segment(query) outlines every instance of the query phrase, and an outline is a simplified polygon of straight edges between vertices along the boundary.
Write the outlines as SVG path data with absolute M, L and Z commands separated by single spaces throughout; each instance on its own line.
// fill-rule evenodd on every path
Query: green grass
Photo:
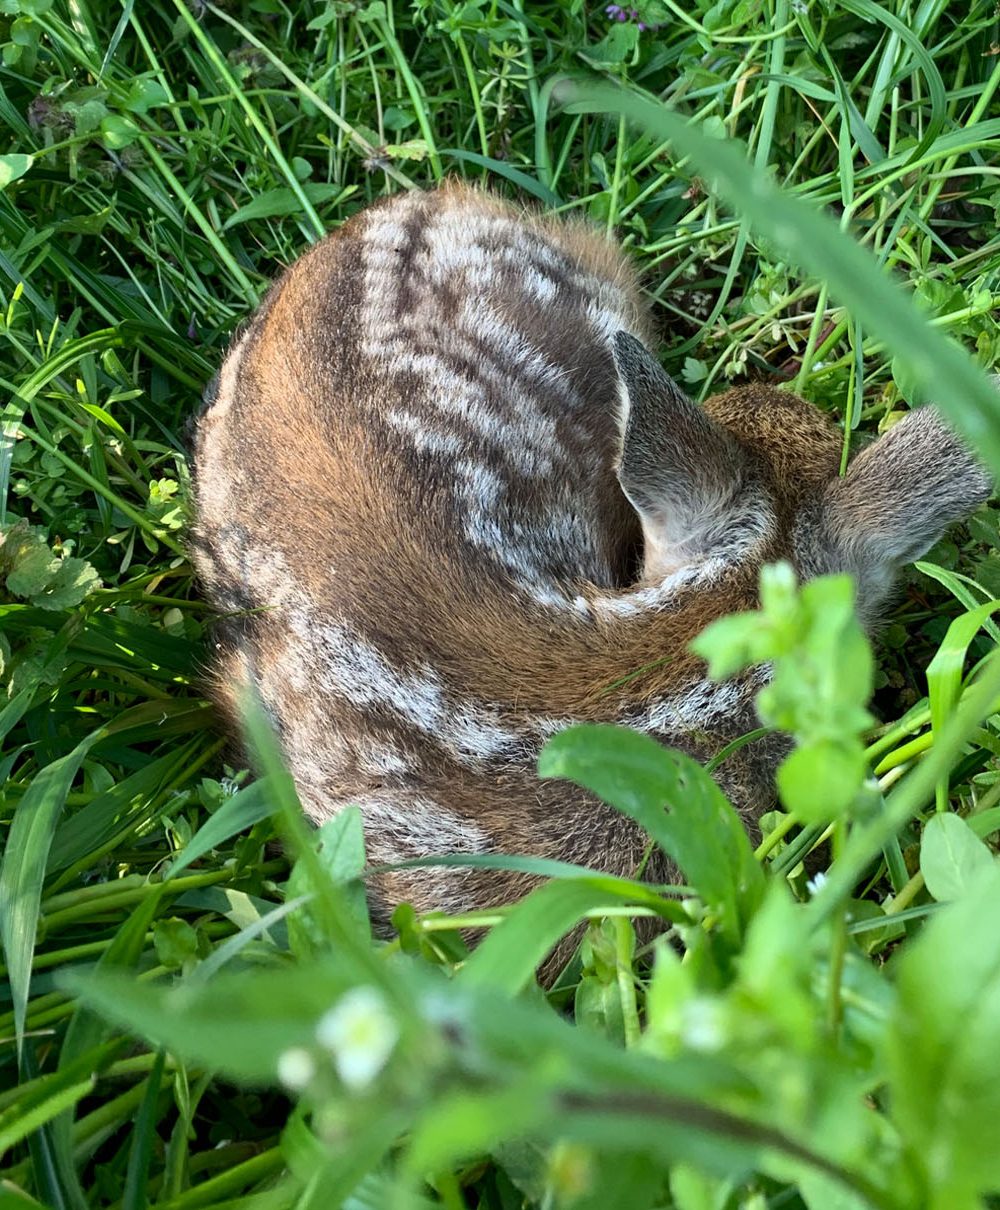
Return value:
M 259 726 L 265 780 L 250 784 L 201 695 L 210 619 L 185 557 L 189 486 L 183 431 L 236 326 L 250 314 L 272 276 L 330 227 L 384 193 L 459 174 L 613 230 L 644 269 L 670 370 L 699 396 L 749 376 L 783 380 L 845 421 L 845 451 L 920 397 L 933 396 L 1000 471 L 1000 410 L 959 345 L 986 369 L 1000 361 L 999 29 L 993 4 L 753 1 L 646 5 L 647 32 L 576 4 L 425 0 L 413 6 L 271 0 L 238 3 L 12 0 L 0 4 L 0 381 L 4 396 L 0 459 L 0 831 L 5 849 L 0 879 L 0 1206 L 92 1207 L 564 1207 L 974 1208 L 1000 1192 L 995 1123 L 1000 1113 L 1000 898 L 989 840 L 1000 830 L 995 599 L 1000 595 L 1000 511 L 987 507 L 910 572 L 877 648 L 873 731 L 841 737 L 866 749 L 879 784 L 852 786 L 844 812 L 800 821 L 776 811 L 755 857 L 700 775 L 615 735 L 556 742 L 546 768 L 605 791 L 679 861 L 691 888 L 685 907 L 637 885 L 560 870 L 467 960 L 452 922 L 398 913 L 399 938 L 373 947 L 358 892 L 363 856 L 355 817 L 343 816 L 314 847 Z M 366 1090 L 351 1092 L 334 1073 L 350 1045 L 317 1050 L 316 1019 L 361 987 L 375 1034 L 353 1050 L 388 1062 Z M 581 962 L 547 999 L 529 985 L 543 949 L 582 917 L 593 921 Z M 661 914 L 687 955 L 637 953 L 630 916 Z M 806 632 L 772 651 L 778 669 L 825 657 Z M 825 883 L 810 882 L 802 859 L 829 837 L 833 858 Z M 657 805 L 680 776 L 688 808 L 665 830 Z M 288 1085 L 296 1058 L 317 1068 L 300 1095 L 277 1079 L 280 1056 Z M 905 285 L 934 331 L 928 336 L 889 281 Z M 720 827 L 706 864 L 694 841 Z M 760 195 L 748 165 L 782 189 Z M 697 118 L 701 141 L 670 114 Z

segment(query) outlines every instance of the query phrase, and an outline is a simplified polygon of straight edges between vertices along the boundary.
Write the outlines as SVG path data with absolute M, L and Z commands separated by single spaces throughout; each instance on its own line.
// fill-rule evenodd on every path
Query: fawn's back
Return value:
M 449 851 L 533 853 L 629 875 L 640 862 L 644 839 L 632 824 L 568 783 L 538 783 L 533 768 L 544 738 L 575 720 L 625 721 L 703 759 L 755 725 L 752 702 L 761 674 L 710 685 L 686 645 L 711 619 L 755 604 L 761 562 L 788 557 L 804 577 L 841 568 L 857 575 L 863 616 L 874 617 L 900 561 L 914 557 L 987 494 L 987 480 L 930 410 L 915 414 L 858 457 L 844 480 L 837 477 L 841 437 L 817 409 L 767 387 L 741 387 L 696 409 L 646 351 L 649 329 L 635 274 L 608 242 L 580 228 L 516 211 L 483 194 L 454 187 L 392 198 L 356 216 L 296 263 L 273 288 L 247 332 L 231 349 L 198 427 L 196 562 L 209 596 L 225 613 L 216 679 L 221 700 L 254 685 L 275 725 L 307 813 L 319 822 L 352 802 L 362 807 L 369 860 L 376 864 Z M 530 885 L 524 876 L 478 869 L 383 874 L 377 882 L 376 914 L 399 899 L 455 911 L 511 900 Z M 780 746 L 770 741 L 745 748 L 722 767 L 721 781 L 750 824 L 770 800 L 770 777 Z M 654 861 L 645 876 L 660 880 L 670 873 Z

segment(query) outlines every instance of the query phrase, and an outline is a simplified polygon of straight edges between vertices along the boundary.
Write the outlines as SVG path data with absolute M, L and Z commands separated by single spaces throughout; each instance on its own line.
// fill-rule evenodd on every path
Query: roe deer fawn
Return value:
M 272 719 L 307 814 L 319 823 L 351 803 L 361 808 L 371 864 L 449 852 L 533 854 L 630 876 L 647 844 L 637 825 L 570 783 L 538 781 L 535 761 L 544 739 L 576 720 L 630 724 L 702 760 L 755 726 L 754 697 L 766 670 L 711 684 L 687 644 L 712 619 L 756 606 L 760 564 L 786 558 L 803 578 L 839 569 L 854 573 L 862 621 L 874 621 L 896 572 L 988 496 L 991 481 L 931 409 L 917 410 L 858 455 L 839 478 L 841 435 L 818 409 L 764 384 L 738 387 L 695 407 L 650 354 L 651 333 L 635 272 L 611 244 L 583 227 L 517 210 L 479 191 L 456 185 L 389 198 L 356 215 L 294 264 L 274 286 L 244 335 L 232 345 L 197 428 L 195 562 L 209 597 L 223 612 L 216 680 L 221 700 L 252 684 Z M 377 922 L 399 901 L 454 912 L 514 901 L 534 883 L 526 874 L 480 868 L 428 868 L 379 874 L 369 887 Z M 772 799 L 772 774 L 784 746 L 774 737 L 739 749 L 716 774 L 750 828 Z M 643 877 L 664 882 L 675 872 L 656 854 Z

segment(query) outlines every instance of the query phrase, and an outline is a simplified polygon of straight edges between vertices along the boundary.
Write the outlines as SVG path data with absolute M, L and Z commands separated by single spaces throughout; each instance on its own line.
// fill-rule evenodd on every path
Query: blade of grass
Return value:
M 23 1052 L 25 1021 L 31 978 L 31 970 L 46 862 L 56 823 L 72 783 L 86 755 L 104 734 L 102 729 L 90 735 L 70 752 L 38 773 L 18 805 L 6 844 L 0 869 L 0 930 L 13 1004 L 18 1056 Z

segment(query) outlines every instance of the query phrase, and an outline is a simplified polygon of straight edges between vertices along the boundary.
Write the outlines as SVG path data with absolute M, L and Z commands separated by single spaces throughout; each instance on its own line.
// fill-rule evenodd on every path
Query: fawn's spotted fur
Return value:
M 712 619 L 754 605 L 762 562 L 789 558 L 804 577 L 841 568 L 858 576 L 862 617 L 873 619 L 900 561 L 914 557 L 988 494 L 987 479 L 930 409 L 914 414 L 856 458 L 846 478 L 837 479 L 841 438 L 823 414 L 786 392 L 759 385 L 733 389 L 697 409 L 645 351 L 651 335 L 634 272 L 616 250 L 589 230 L 514 210 L 479 192 L 453 187 L 391 198 L 359 214 L 297 262 L 272 289 L 249 329 L 230 350 L 198 429 L 196 562 L 209 596 L 226 615 L 216 681 L 223 702 L 247 682 L 255 686 L 277 729 L 306 811 L 319 822 L 351 803 L 361 806 L 372 864 L 450 851 L 532 853 L 628 875 L 638 866 L 646 841 L 632 823 L 570 784 L 538 782 L 534 763 L 543 740 L 574 720 L 627 722 L 703 759 L 755 725 L 753 700 L 762 672 L 712 684 L 686 645 Z M 532 885 L 525 875 L 487 870 L 423 869 L 373 878 L 376 917 L 401 900 L 453 911 L 510 902 Z M 778 743 L 748 745 L 721 766 L 718 778 L 751 827 L 769 799 Z M 644 877 L 662 881 L 673 873 L 655 857 Z

